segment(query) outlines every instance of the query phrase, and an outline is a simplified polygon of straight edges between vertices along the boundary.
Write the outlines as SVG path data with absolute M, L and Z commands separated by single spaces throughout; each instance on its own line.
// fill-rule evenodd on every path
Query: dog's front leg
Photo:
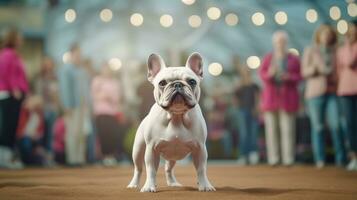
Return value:
M 215 188 L 212 186 L 207 177 L 206 170 L 207 172 L 207 151 L 205 146 L 204 144 L 198 146 L 200 147 L 193 151 L 192 154 L 193 162 L 197 172 L 198 183 L 198 187 L 199 191 L 215 191 Z
M 146 174 L 146 181 L 144 185 L 141 189 L 141 192 L 156 192 L 156 175 L 159 165 L 160 160 L 160 156 L 158 152 L 155 152 L 152 146 L 153 145 L 147 145 L 146 147 L 145 156 Z

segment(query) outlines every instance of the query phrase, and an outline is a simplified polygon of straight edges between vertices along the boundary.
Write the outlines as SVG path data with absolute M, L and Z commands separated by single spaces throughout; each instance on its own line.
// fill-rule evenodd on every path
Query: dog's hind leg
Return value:
M 170 186 L 178 187 L 182 186 L 176 179 L 176 178 L 173 171 L 173 167 L 174 167 L 176 163 L 177 162 L 173 160 L 169 161 L 166 160 L 165 166 L 165 170 L 167 185 Z
M 134 174 L 132 179 L 127 188 L 137 188 L 139 187 L 140 179 L 141 176 L 144 163 L 144 159 L 146 144 L 145 144 L 143 132 L 141 127 L 139 126 L 138 130 L 135 137 L 132 154 L 132 157 L 134 165 Z

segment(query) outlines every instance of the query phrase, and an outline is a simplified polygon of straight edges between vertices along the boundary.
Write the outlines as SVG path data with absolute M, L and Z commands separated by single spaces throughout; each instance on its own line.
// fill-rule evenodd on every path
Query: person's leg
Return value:
M 352 99 L 351 124 L 351 133 L 350 131 L 351 137 L 350 135 L 351 141 L 351 147 L 352 153 L 353 151 L 357 160 L 357 95 L 354 95 Z
M 239 110 L 239 117 L 238 121 L 239 125 L 239 159 L 246 160 L 249 152 L 248 151 L 248 147 L 249 145 L 247 139 L 248 134 L 247 125 L 247 121 L 246 112 L 243 110 Z
M 81 108 L 77 110 L 76 119 L 75 121 L 77 121 L 77 138 L 76 136 L 77 141 L 76 142 L 78 146 L 77 147 L 77 160 L 78 164 L 85 164 L 86 160 L 86 144 L 87 138 L 89 134 L 88 130 L 86 130 L 85 126 L 86 114 L 84 109 L 82 108 Z
M 352 170 L 354 170 L 357 166 L 357 95 L 355 96 L 344 96 L 340 97 L 341 103 L 342 113 L 343 113 L 346 124 L 346 128 L 347 142 L 350 160 L 349 165 L 348 163 L 347 169 Z
M 294 163 L 295 159 L 295 113 L 291 113 L 283 111 L 279 111 L 279 116 L 280 129 L 281 141 L 282 162 L 285 165 L 291 165 Z
M 224 129 L 224 133 L 222 138 L 221 139 L 221 144 L 223 145 L 224 155 L 227 158 L 231 156 L 232 150 L 232 144 L 231 133 L 229 131 L 225 130 Z
M 53 126 L 56 119 L 56 114 L 54 111 L 50 110 L 46 110 L 44 113 L 45 127 L 44 146 L 46 150 L 48 153 L 52 153 L 53 151 Z
M 274 165 L 278 164 L 279 160 L 279 149 L 278 138 L 277 119 L 277 113 L 275 112 L 265 112 L 264 114 L 265 128 L 266 140 L 267 156 L 268 164 L 273 165 Z
M 315 163 L 316 164 L 322 167 L 323 166 L 325 161 L 324 144 L 324 136 L 323 138 L 324 127 L 325 99 L 326 98 L 324 96 L 316 97 L 306 101 L 308 109 L 309 118 L 310 118 L 312 132 L 311 135 L 311 139 L 312 147 Z
M 33 150 L 31 138 L 25 137 L 24 137 L 18 141 L 18 147 L 20 155 L 20 156 L 22 160 L 25 164 L 32 164 L 31 157 L 32 152 Z
M 258 136 L 259 126 L 258 121 L 254 115 L 253 111 L 250 111 L 249 114 L 249 120 L 250 118 L 249 127 L 250 127 L 249 142 L 250 146 L 249 147 L 249 160 L 250 164 L 258 164 L 260 159 L 259 156 L 258 143 L 257 145 L 258 140 Z
M 0 142 L 0 145 L 5 146 L 10 149 L 13 150 L 15 146 L 16 138 L 16 133 L 19 117 L 22 101 L 22 99 L 18 100 L 12 97 L 11 97 L 6 100 L 6 101 L 3 106 L 4 106 L 3 111 L 5 116 L 4 116 L 2 138 Z
M 343 138 L 341 130 L 340 118 L 338 105 L 337 98 L 335 95 L 329 95 L 327 101 L 326 105 L 326 109 L 327 119 L 330 130 L 332 140 L 335 152 L 335 164 L 339 166 L 343 166 L 345 159 L 345 152 L 343 144 Z
M 2 115 L 0 125 L 0 146 L 2 146 L 5 148 L 9 148 L 10 144 L 9 137 L 9 133 L 8 129 L 9 125 L 9 119 L 13 118 L 9 115 L 13 114 L 9 111 L 11 111 L 10 104 L 11 99 L 9 98 L 7 98 L 5 99 L 0 100 L 0 114 Z
M 76 138 L 77 135 L 76 130 L 76 123 L 74 113 L 75 115 L 75 111 L 74 109 L 70 111 L 72 112 L 66 114 L 65 117 L 66 134 L 65 135 L 65 150 L 66 160 L 67 164 L 72 165 L 77 164 L 76 161 L 76 152 L 77 154 L 76 147 L 77 149 Z

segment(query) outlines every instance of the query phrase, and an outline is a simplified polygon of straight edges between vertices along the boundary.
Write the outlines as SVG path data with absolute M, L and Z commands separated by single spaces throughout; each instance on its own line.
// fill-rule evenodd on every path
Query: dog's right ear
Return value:
M 160 55 L 155 54 L 151 54 L 148 59 L 147 66 L 148 66 L 148 70 L 147 77 L 150 82 L 152 82 L 155 77 L 160 70 L 166 67 L 166 66 L 163 60 Z

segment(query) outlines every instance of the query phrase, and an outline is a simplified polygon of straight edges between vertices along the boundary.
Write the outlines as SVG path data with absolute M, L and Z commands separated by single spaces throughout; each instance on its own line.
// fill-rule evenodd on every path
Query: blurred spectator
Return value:
M 207 145 L 209 150 L 212 151 L 213 149 L 213 143 L 218 142 L 223 150 L 223 157 L 227 158 L 231 156 L 232 150 L 232 142 L 231 135 L 227 130 L 225 126 L 225 114 L 227 110 L 226 104 L 219 94 L 215 94 L 212 98 L 213 98 L 213 105 L 212 110 L 209 111 L 208 116 L 208 138 Z
M 149 112 L 152 106 L 155 102 L 153 94 L 153 85 L 148 81 L 147 80 L 146 75 L 145 78 L 140 84 L 138 87 L 137 92 L 137 94 L 140 98 L 139 116 L 139 120 L 142 120 Z M 141 69 L 146 71 L 147 69 L 146 63 L 141 66 Z
M 299 95 L 297 87 L 301 78 L 300 73 L 300 65 L 299 58 L 287 52 L 287 47 L 288 37 L 285 31 L 276 31 L 273 36 L 273 51 L 265 56 L 260 69 L 259 74 L 263 82 L 263 86 L 261 104 L 264 115 L 268 160 L 269 165 L 274 165 L 278 164 L 280 159 L 279 152 L 279 144 L 282 153 L 281 160 L 283 165 L 290 165 L 294 163 L 295 158 L 295 116 L 299 106 Z
M 27 165 L 44 165 L 46 160 L 46 153 L 41 142 L 44 132 L 44 130 L 43 102 L 40 96 L 29 96 L 25 101 L 21 111 L 17 132 L 18 145 L 22 161 Z
M 48 161 L 49 161 L 48 165 L 53 165 L 53 142 L 52 144 L 53 138 L 53 126 L 58 114 L 59 110 L 58 84 L 55 72 L 55 67 L 54 63 L 52 59 L 48 57 L 44 57 L 42 60 L 40 71 L 34 78 L 34 89 L 36 94 L 41 96 L 44 101 L 43 110 L 44 114 L 45 126 L 43 141 L 47 154 Z
M 88 128 L 88 133 L 86 145 L 86 152 L 87 162 L 90 163 L 94 163 L 96 160 L 96 136 L 93 125 L 93 114 L 92 105 L 91 86 L 92 80 L 97 73 L 93 66 L 92 61 L 90 58 L 85 58 L 81 64 L 82 77 L 81 84 L 82 82 L 81 89 L 83 90 L 84 98 L 84 104 L 86 112 L 85 113 L 85 118 Z
M 257 144 L 258 138 L 258 107 L 259 93 L 259 89 L 258 85 L 253 82 L 251 72 L 247 66 L 236 66 L 240 77 L 240 81 L 238 87 L 235 92 L 236 97 L 238 100 L 239 109 L 237 122 L 239 123 L 239 148 L 240 152 L 239 156 L 238 163 L 245 164 L 249 161 L 250 164 L 257 164 L 259 161 L 259 156 Z
M 92 91 L 93 103 L 95 119 L 96 127 L 99 138 L 101 150 L 103 157 L 103 165 L 113 165 L 117 163 L 115 157 L 118 153 L 118 149 L 122 153 L 122 146 L 123 132 L 119 126 L 118 121 L 120 97 L 119 81 L 115 76 L 114 72 L 106 65 L 104 65 L 101 70 L 101 73 L 93 79 L 91 91 Z
M 64 115 L 59 115 L 55 122 L 53 127 L 54 139 L 53 144 L 54 158 L 56 163 L 65 164 L 66 160 L 65 151 L 65 137 L 66 131 L 65 124 L 65 120 L 63 116 Z
M 90 120 L 88 116 L 89 111 L 88 106 L 88 102 L 89 96 L 87 91 L 90 91 L 85 87 L 89 87 L 89 84 L 86 80 L 86 75 L 81 67 L 81 53 L 79 45 L 74 44 L 70 50 L 70 62 L 59 69 L 60 95 L 63 106 L 64 107 L 66 127 L 65 141 L 66 157 L 67 164 L 77 166 L 85 163 L 86 147 L 86 139 L 91 131 Z
M 21 105 L 28 91 L 28 84 L 22 59 L 18 53 L 18 49 L 23 45 L 23 39 L 21 33 L 15 29 L 11 29 L 5 34 L 4 41 L 4 46 L 0 53 L 0 113 L 6 114 L 6 118 L 5 116 L 0 117 L 1 121 L 0 134 L 0 167 L 13 168 L 21 168 L 22 165 L 20 161 L 15 158 L 13 152 L 15 145 L 16 133 Z
M 302 64 L 302 75 L 306 80 L 306 85 L 305 96 L 311 122 L 312 130 L 312 146 L 316 167 L 321 168 L 325 166 L 325 159 L 324 136 L 325 118 L 327 118 L 329 130 L 332 136 L 332 140 L 335 151 L 335 161 L 336 165 L 342 165 L 344 161 L 344 152 L 339 113 L 336 91 L 337 87 L 336 60 L 336 48 L 337 36 L 333 28 L 329 25 L 323 24 L 316 30 L 314 38 L 314 44 L 311 46 L 306 48 L 304 52 Z
M 349 25 L 347 35 L 346 33 L 344 44 L 338 49 L 337 58 L 337 70 L 339 77 L 337 93 L 340 96 L 343 114 L 346 122 L 346 129 L 351 160 L 347 167 L 350 170 L 357 170 L 357 21 L 355 21 Z

